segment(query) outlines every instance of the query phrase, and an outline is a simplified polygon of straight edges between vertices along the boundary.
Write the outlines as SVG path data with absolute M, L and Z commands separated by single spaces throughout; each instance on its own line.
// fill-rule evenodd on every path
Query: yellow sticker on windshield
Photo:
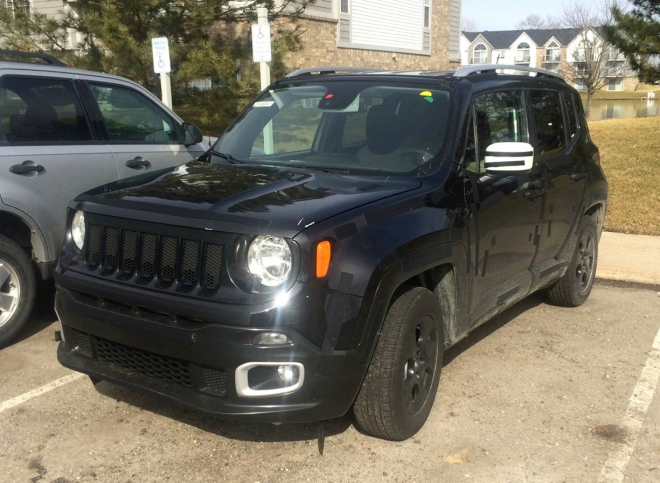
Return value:
M 432 92 L 428 91 L 424 91 L 420 93 L 421 98 L 422 97 L 431 97 L 433 96 Z

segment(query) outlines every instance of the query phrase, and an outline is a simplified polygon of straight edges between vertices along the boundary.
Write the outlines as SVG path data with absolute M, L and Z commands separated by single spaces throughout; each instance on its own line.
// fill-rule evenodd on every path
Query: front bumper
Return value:
M 62 365 L 97 378 L 163 397 L 189 408 L 229 419 L 265 422 L 310 422 L 340 417 L 350 409 L 367 368 L 360 361 L 363 352 L 359 349 L 340 351 L 329 348 L 327 343 L 319 347 L 294 330 L 283 326 L 277 331 L 286 333 L 294 345 L 279 347 L 253 346 L 252 339 L 264 328 L 242 327 L 187 320 L 99 300 L 98 296 L 67 289 L 59 276 L 56 309 L 62 324 L 64 339 L 58 347 L 58 359 Z M 236 392 L 235 372 L 238 367 L 251 362 L 278 363 L 298 363 L 304 365 L 304 382 L 301 388 L 291 394 L 263 397 L 242 397 Z

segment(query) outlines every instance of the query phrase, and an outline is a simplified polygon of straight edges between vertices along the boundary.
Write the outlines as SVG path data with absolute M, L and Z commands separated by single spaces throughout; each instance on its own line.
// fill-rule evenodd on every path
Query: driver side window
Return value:
M 529 142 L 529 136 L 524 93 L 521 89 L 483 94 L 474 99 L 474 125 L 470 125 L 468 136 L 468 144 L 465 159 L 465 170 L 476 173 L 485 173 L 484 163 L 486 150 L 491 144 L 499 142 Z
M 128 88 L 105 84 L 90 84 L 89 87 L 97 102 L 110 138 L 109 142 L 115 144 L 139 143 L 144 144 L 160 144 L 176 142 L 180 141 L 174 122 L 170 117 L 152 102 L 140 94 Z

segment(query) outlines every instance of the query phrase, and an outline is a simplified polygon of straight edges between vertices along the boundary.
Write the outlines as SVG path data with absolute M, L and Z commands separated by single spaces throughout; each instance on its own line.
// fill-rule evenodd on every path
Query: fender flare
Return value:
M 52 261 L 48 255 L 48 246 L 44 234 L 36 222 L 25 212 L 2 203 L 0 206 L 0 212 L 5 212 L 14 216 L 24 223 L 30 230 L 31 234 L 31 242 L 33 253 L 33 258 L 36 263 L 47 263 Z
M 368 367 L 374 352 L 378 338 L 393 296 L 398 288 L 406 281 L 426 271 L 440 266 L 450 264 L 455 268 L 457 286 L 465 286 L 468 273 L 465 247 L 458 241 L 451 241 L 430 247 L 401 259 L 391 265 L 383 273 L 373 275 L 380 278 L 373 297 L 364 333 L 361 344 L 363 348 L 360 363 Z M 459 301 L 457 309 L 459 316 L 463 311 L 464 304 Z

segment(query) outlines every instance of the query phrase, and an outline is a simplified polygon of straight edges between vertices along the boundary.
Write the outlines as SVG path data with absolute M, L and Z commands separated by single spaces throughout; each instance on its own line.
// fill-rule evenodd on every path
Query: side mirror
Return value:
M 485 168 L 487 173 L 493 175 L 506 176 L 512 174 L 516 174 L 529 172 L 533 169 L 534 153 L 534 149 L 531 144 L 523 142 L 501 142 L 492 144 L 486 149 L 485 162 Z
M 200 129 L 196 125 L 189 123 L 183 123 L 182 127 L 183 131 L 184 139 L 184 145 L 187 146 L 200 143 L 203 141 L 203 135 Z

